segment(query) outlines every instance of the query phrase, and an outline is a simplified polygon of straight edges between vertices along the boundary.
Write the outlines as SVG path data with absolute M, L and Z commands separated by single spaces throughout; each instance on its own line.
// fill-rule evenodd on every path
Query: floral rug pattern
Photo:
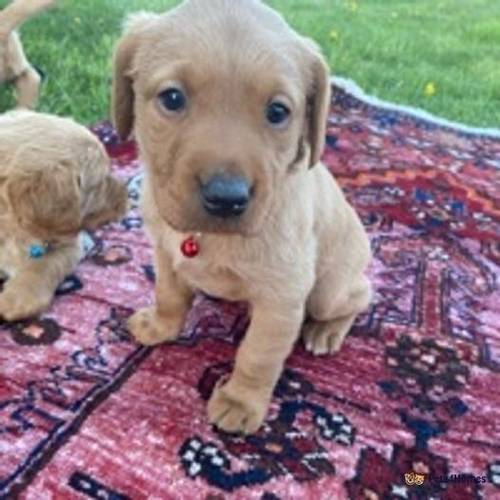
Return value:
M 88 256 L 60 288 L 52 309 L 38 320 L 0 326 L 0 498 L 213 499 L 460 499 L 500 498 L 500 295 L 498 284 L 500 265 L 500 138 L 473 134 L 371 103 L 335 86 L 324 160 L 360 214 L 369 233 L 374 254 L 370 275 L 376 292 L 369 310 L 360 317 L 339 354 L 316 359 L 297 346 L 277 387 L 268 420 L 258 434 L 244 438 L 219 432 L 208 425 L 204 406 L 216 382 L 230 372 L 236 347 L 249 322 L 245 306 L 197 296 L 178 343 L 153 349 L 137 346 L 129 340 L 124 321 L 133 311 L 152 300 L 151 250 L 138 208 L 142 177 L 134 143 L 121 143 L 106 122 L 93 128 L 109 151 L 116 174 L 128 182 L 131 210 L 123 220 L 92 235 Z

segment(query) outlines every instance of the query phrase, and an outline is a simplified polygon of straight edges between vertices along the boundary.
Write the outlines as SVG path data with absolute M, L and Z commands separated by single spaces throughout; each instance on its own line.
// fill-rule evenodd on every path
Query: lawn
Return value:
M 352 78 L 367 91 L 384 99 L 420 107 L 447 118 L 479 126 L 500 127 L 500 0 L 269 0 L 270 4 L 279 9 L 296 28 L 319 42 L 328 58 L 334 73 Z M 126 13 L 141 9 L 160 11 L 180 2 L 174 0 L 61 0 L 58 8 L 31 21 L 22 28 L 22 35 L 29 58 L 48 73 L 49 78 L 44 87 L 40 110 L 73 116 L 87 124 L 107 116 L 109 105 L 110 60 L 113 45 L 119 35 L 122 19 Z M 1 90 L 0 109 L 5 109 L 13 102 L 8 90 Z M 434 87 L 433 96 L 424 91 Z

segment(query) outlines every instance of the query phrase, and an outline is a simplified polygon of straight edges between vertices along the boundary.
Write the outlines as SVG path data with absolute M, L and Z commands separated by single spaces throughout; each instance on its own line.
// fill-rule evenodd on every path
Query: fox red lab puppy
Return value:
M 294 32 L 278 14 L 258 0 L 192 0 L 163 15 L 141 13 L 131 18 L 116 51 L 113 105 L 115 122 L 122 138 L 135 131 L 146 170 L 143 213 L 154 244 L 157 279 L 155 306 L 137 311 L 128 324 L 137 341 L 149 345 L 175 340 L 196 289 L 224 299 L 249 301 L 252 314 L 251 326 L 237 352 L 235 368 L 229 381 L 215 390 L 208 405 L 209 419 L 224 431 L 254 433 L 263 421 L 275 385 L 288 355 L 302 333 L 307 349 L 318 355 L 337 351 L 355 319 L 370 301 L 370 285 L 363 273 L 370 259 L 369 243 L 360 220 L 325 167 L 320 163 L 330 98 L 328 69 L 315 44 Z M 180 248 L 191 235 L 196 241 L 200 253 L 191 259 Z

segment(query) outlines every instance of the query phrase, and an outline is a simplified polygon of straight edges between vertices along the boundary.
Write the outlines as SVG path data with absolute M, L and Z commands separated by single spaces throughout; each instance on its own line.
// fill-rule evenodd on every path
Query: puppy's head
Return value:
M 257 233 L 263 222 L 286 192 L 288 177 L 299 169 L 313 166 L 318 162 L 323 148 L 329 98 L 328 69 L 315 44 L 295 33 L 280 16 L 257 0 L 217 0 L 211 1 L 191 0 L 165 15 L 140 14 L 132 18 L 124 36 L 117 46 L 114 63 L 113 114 L 116 127 L 123 138 L 129 136 L 134 128 L 148 171 L 148 176 L 154 199 L 161 216 L 177 230 L 186 231 Z
M 126 205 L 126 188 L 107 173 L 107 166 L 104 152 L 96 151 L 95 147 L 84 150 L 83 158 L 77 154 L 75 158 L 55 160 L 56 155 L 52 156 L 51 161 L 45 164 L 43 156 L 37 159 L 37 165 L 34 169 L 32 165 L 24 169 L 22 162 L 8 178 L 6 182 L 6 196 L 10 211 L 20 232 L 43 241 L 66 241 L 76 237 L 81 229 L 95 229 L 100 225 L 116 219 L 124 212 Z M 88 159 L 88 163 L 80 163 Z
M 77 178 L 64 166 L 55 165 L 50 168 L 33 170 L 20 169 L 9 176 L 6 187 L 8 204 L 10 205 L 10 212 L 13 216 L 20 231 L 44 241 L 51 241 L 55 239 L 64 239 L 76 236 L 80 228 L 81 223 L 79 203 L 80 198 Z

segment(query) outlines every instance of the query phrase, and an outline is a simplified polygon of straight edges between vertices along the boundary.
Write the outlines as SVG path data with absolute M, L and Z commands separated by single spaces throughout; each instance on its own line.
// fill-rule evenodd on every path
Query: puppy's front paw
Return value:
M 253 434 L 259 429 L 263 422 L 266 415 L 269 404 L 269 398 L 265 395 L 256 393 L 242 388 L 240 390 L 229 382 L 224 385 L 215 388 L 209 401 L 207 409 L 210 423 L 214 424 L 221 430 L 231 433 Z
M 153 346 L 165 342 L 176 340 L 180 332 L 184 319 L 181 315 L 175 316 L 163 317 L 158 315 L 155 307 L 148 307 L 139 310 L 129 318 L 127 325 L 129 330 L 135 339 L 140 343 L 147 346 Z
M 8 321 L 17 321 L 37 316 L 48 309 L 52 300 L 52 295 L 36 289 L 31 290 L 14 286 L 7 284 L 5 289 L 0 295 L 0 317 Z
M 304 324 L 302 334 L 306 350 L 317 356 L 336 353 L 339 350 L 357 315 L 353 315 L 345 318 L 341 318 L 323 322 L 313 320 Z

